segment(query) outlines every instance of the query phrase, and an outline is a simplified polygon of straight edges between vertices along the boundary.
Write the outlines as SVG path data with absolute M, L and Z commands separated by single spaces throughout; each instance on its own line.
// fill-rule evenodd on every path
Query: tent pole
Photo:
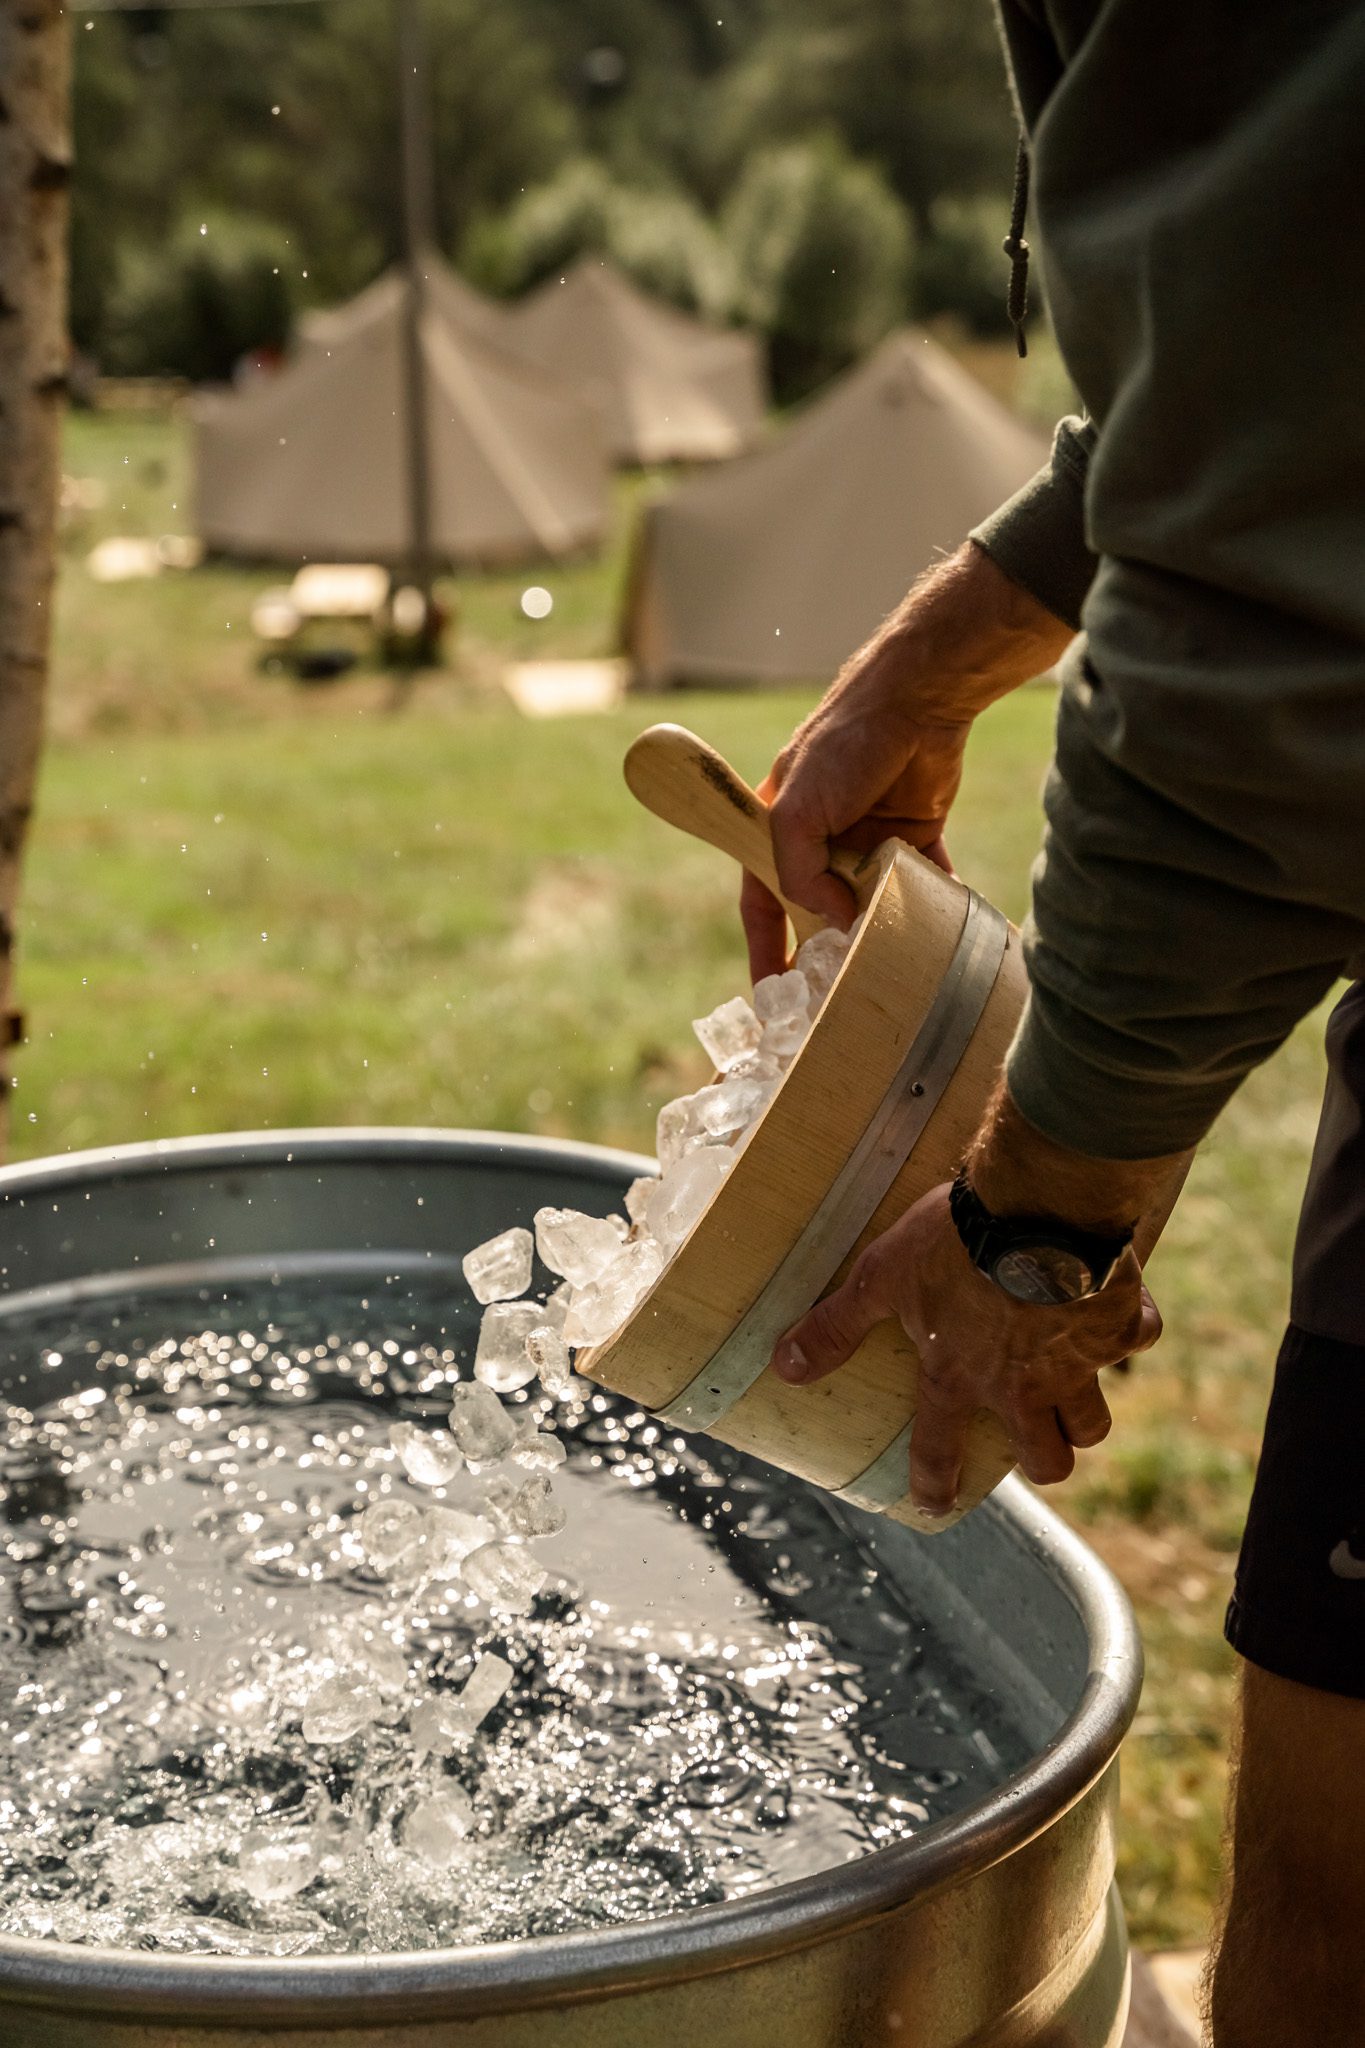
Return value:
M 434 656 L 435 636 L 431 602 L 434 572 L 427 394 L 422 335 L 425 294 L 424 264 L 434 243 L 433 173 L 429 83 L 420 0 L 395 0 L 399 96 L 402 213 L 405 281 L 402 360 L 408 547 L 404 579 L 420 591 L 427 607 L 418 659 L 425 661 Z

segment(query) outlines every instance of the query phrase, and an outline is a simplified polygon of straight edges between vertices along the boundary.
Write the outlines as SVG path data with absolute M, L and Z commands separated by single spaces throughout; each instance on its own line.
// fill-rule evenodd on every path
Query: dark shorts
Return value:
M 1280 1352 L 1256 1481 L 1226 1625 L 1227 1639 L 1244 1658 L 1276 1675 L 1327 1691 L 1365 1699 L 1365 1347 L 1315 1335 L 1291 1325 Z

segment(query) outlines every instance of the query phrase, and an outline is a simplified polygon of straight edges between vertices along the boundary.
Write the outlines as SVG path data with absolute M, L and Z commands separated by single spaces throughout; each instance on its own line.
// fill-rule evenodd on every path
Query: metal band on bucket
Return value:
M 768 1365 L 776 1340 L 820 1298 L 889 1190 L 940 1101 L 969 1044 L 996 980 L 1009 936 L 1007 920 L 971 890 L 959 941 L 932 1003 L 887 1092 L 837 1177 L 763 1290 L 707 1364 L 657 1412 L 682 1428 L 708 1430 L 754 1385 Z

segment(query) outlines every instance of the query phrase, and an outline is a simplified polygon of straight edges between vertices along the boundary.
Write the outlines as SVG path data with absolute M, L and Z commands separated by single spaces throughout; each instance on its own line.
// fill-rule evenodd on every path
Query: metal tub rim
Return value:
M 976 1512 L 1006 1517 L 1048 1573 L 1064 1586 L 1086 1630 L 1091 1660 L 1080 1698 L 1051 1741 L 985 1799 L 908 1839 L 820 1873 L 740 1899 L 613 1927 L 507 1942 L 380 1955 L 334 1953 L 290 1959 L 168 1956 L 0 1935 L 0 1998 L 137 2015 L 297 2025 L 483 2015 L 568 2002 L 720 1972 L 838 1937 L 971 1879 L 1025 1847 L 1082 1799 L 1110 1765 L 1135 1710 L 1142 1672 L 1142 1649 L 1129 1603 L 1112 1574 L 1049 1508 L 1013 1476 Z M 655 1169 L 653 1160 L 608 1147 L 487 1132 L 344 1126 L 183 1138 L 93 1149 L 0 1168 L 0 1205 L 91 1181 L 302 1163 L 418 1160 L 607 1168 L 627 1176 Z M 188 1281 L 192 1271 L 247 1278 L 228 1261 L 109 1275 L 120 1287 Z M 90 1295 L 65 1282 L 0 1299 L 3 1319 Z

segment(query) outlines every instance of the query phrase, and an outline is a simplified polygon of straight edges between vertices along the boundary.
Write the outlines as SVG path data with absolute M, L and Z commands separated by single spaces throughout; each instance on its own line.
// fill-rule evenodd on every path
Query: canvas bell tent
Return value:
M 904 329 L 804 410 L 776 443 L 715 473 L 691 480 L 646 510 L 637 539 L 626 606 L 625 641 L 636 678 L 643 683 L 821 680 L 829 677 L 899 601 L 915 577 L 1030 478 L 1045 458 L 1046 446 L 926 336 Z
M 712 327 L 642 293 L 604 258 L 585 256 L 511 307 L 511 339 L 530 359 L 572 382 L 601 409 L 613 458 L 624 465 L 714 461 L 731 457 L 754 445 L 762 429 L 768 395 L 761 346 L 754 335 Z
M 505 306 L 474 288 L 434 251 L 424 251 L 419 259 L 425 304 L 457 327 L 498 349 L 511 346 L 510 320 Z M 296 324 L 293 348 L 294 360 L 343 345 L 347 337 L 363 327 L 373 315 L 377 303 L 386 302 L 404 277 L 402 267 L 394 266 L 342 306 L 305 310 Z
M 406 353 L 409 332 L 415 333 L 420 367 L 430 554 L 441 563 L 498 564 L 569 555 L 601 543 L 609 516 L 609 468 L 600 421 L 579 394 L 450 317 L 442 287 L 425 284 L 413 329 L 405 275 L 393 271 L 308 333 L 297 358 L 282 372 L 241 392 L 201 397 L 193 412 L 197 532 L 210 550 L 250 558 L 284 560 L 363 560 L 402 565 L 412 550 L 411 480 L 408 467 Z

